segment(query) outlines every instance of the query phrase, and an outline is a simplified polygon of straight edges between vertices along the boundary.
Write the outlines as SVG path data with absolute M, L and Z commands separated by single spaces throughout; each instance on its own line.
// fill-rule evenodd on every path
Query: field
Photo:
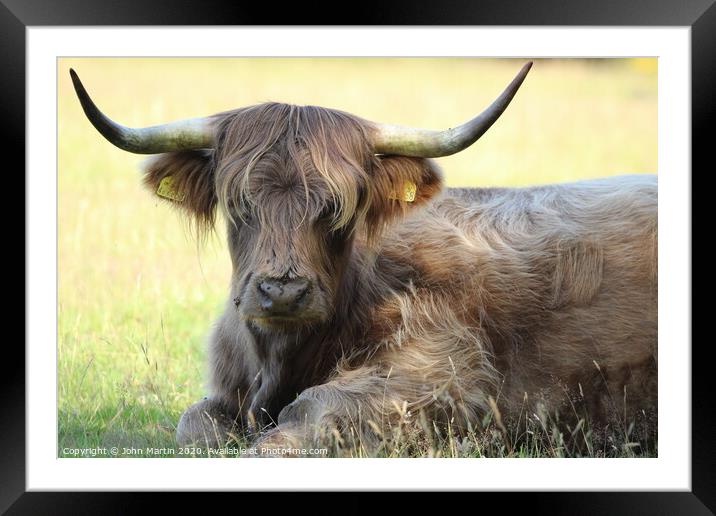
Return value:
M 74 68 L 103 112 L 127 126 L 146 126 L 182 118 L 200 116 L 269 100 L 336 108 L 381 122 L 440 129 L 464 122 L 489 104 L 520 68 L 525 60 L 445 59 L 63 59 L 58 62 L 59 225 L 58 386 L 58 456 L 76 456 L 69 449 L 100 447 L 173 447 L 173 430 L 183 410 L 206 394 L 205 339 L 213 321 L 221 312 L 228 289 L 230 266 L 222 224 L 204 243 L 196 240 L 189 224 L 140 185 L 139 169 L 144 157 L 123 152 L 105 141 L 86 121 L 72 90 L 68 69 Z M 450 186 L 521 186 L 634 173 L 657 173 L 657 80 L 655 59 L 627 60 L 538 60 L 506 113 L 480 141 L 460 154 L 439 160 Z M 424 454 L 451 456 L 568 456 L 574 453 L 545 427 L 545 439 L 514 451 L 491 439 L 486 443 L 475 437 L 473 446 L 452 442 L 439 443 Z M 614 451 L 616 455 L 630 455 L 627 448 Z M 399 448 L 386 455 L 402 455 Z

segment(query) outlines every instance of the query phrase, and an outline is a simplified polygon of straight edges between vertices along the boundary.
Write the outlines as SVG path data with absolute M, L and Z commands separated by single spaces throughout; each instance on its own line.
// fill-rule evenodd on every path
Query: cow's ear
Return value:
M 217 200 L 214 181 L 215 171 L 213 156 L 213 151 L 199 150 L 190 150 L 162 154 L 147 161 L 144 167 L 144 184 L 157 196 L 171 202 L 175 206 L 194 218 L 199 226 L 206 228 L 213 226 Z
M 412 209 L 423 206 L 442 190 L 443 184 L 443 179 L 441 171 L 433 161 L 428 159 L 397 156 L 378 156 L 375 163 L 373 176 L 370 183 L 371 199 L 366 218 L 369 234 L 380 230 L 383 226 L 404 215 Z

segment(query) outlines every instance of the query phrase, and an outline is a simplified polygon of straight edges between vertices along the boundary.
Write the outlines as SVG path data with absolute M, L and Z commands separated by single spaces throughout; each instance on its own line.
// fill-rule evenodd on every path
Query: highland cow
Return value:
M 146 165 L 145 183 L 152 191 L 172 201 L 205 228 L 213 227 L 218 211 L 225 216 L 233 271 L 227 305 L 209 340 L 211 395 L 188 409 L 178 423 L 177 442 L 222 443 L 232 434 L 252 436 L 260 444 L 303 446 L 334 432 L 359 434 L 365 443 L 385 440 L 391 426 L 419 416 L 433 428 L 460 433 L 480 426 L 488 413 L 496 416 L 500 427 L 516 428 L 528 413 L 588 414 L 596 426 L 629 420 L 655 431 L 657 362 L 657 177 L 630 176 L 530 188 L 444 188 L 442 173 L 431 159 L 461 151 L 478 139 L 503 113 L 530 69 L 529 62 L 493 104 L 468 123 L 442 132 L 373 123 L 343 112 L 318 107 L 268 103 L 156 127 L 132 129 L 115 124 L 95 107 L 73 70 L 71 76 L 85 113 L 101 134 L 118 147 L 136 153 L 159 154 Z

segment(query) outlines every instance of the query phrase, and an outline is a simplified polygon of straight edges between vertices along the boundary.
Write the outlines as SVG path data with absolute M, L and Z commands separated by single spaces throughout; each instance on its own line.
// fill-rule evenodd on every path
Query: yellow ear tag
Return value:
M 390 199 L 400 200 L 407 202 L 414 202 L 416 197 L 417 185 L 411 181 L 405 181 L 402 195 L 403 196 L 399 199 L 395 194 L 390 196 Z
M 161 197 L 162 197 L 178 202 L 183 202 L 185 198 L 185 194 L 178 191 L 175 185 L 173 176 L 165 176 L 160 182 L 156 194 Z

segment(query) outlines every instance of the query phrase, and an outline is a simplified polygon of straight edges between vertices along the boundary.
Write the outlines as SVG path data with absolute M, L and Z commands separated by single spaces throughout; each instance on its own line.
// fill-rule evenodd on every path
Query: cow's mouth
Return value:
M 299 316 L 277 315 L 268 315 L 264 316 L 254 316 L 246 317 L 247 322 L 265 331 L 277 332 L 278 331 L 294 331 L 298 329 L 319 323 L 323 320 L 316 316 Z

